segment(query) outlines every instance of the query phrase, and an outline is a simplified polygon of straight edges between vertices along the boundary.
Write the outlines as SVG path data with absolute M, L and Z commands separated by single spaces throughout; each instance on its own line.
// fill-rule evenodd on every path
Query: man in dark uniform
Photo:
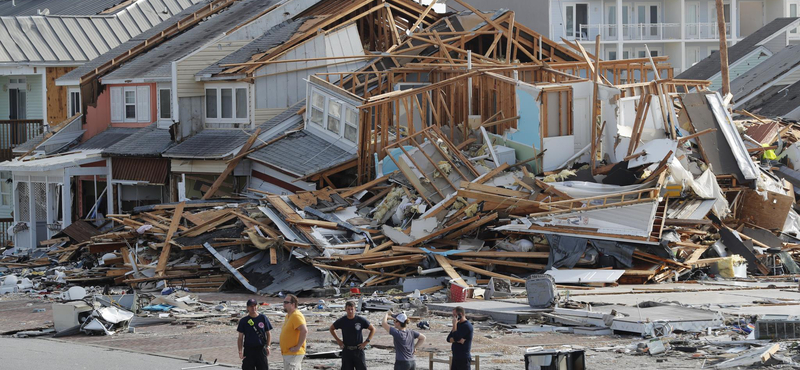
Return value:
M 271 335 L 272 325 L 265 315 L 258 313 L 258 302 L 254 299 L 247 300 L 247 307 L 248 315 L 240 319 L 237 329 L 239 333 L 238 340 L 238 346 L 239 356 L 242 361 L 242 370 L 268 370 L 268 366 L 267 357 L 270 352 Z
M 366 370 L 366 363 L 364 349 L 371 340 L 374 334 L 375 330 L 374 326 L 369 323 L 367 319 L 361 316 L 356 316 L 355 302 L 349 301 L 345 305 L 346 315 L 334 322 L 330 327 L 330 332 L 342 350 L 341 352 L 342 362 L 341 370 Z M 363 341 L 362 330 L 369 329 L 369 335 L 367 339 Z M 338 337 L 335 330 L 339 328 L 342 332 L 342 340 Z
M 465 318 L 465 309 L 461 306 L 457 306 L 452 310 L 453 316 L 452 328 L 447 338 L 447 342 L 451 343 L 452 359 L 451 370 L 469 370 L 471 361 L 471 347 L 473 336 L 473 328 L 471 323 Z

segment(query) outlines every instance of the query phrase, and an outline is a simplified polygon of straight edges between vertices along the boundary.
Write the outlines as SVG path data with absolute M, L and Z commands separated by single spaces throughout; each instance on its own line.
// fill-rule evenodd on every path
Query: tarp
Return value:
M 550 248 L 550 254 L 548 258 L 548 263 L 546 270 L 563 267 L 570 268 L 574 267 L 586 250 L 587 244 L 587 239 L 569 236 L 548 234 L 546 235 Z
M 632 267 L 632 257 L 636 247 L 619 243 L 619 242 L 603 240 L 590 240 L 593 247 L 603 254 L 611 256 L 625 267 Z

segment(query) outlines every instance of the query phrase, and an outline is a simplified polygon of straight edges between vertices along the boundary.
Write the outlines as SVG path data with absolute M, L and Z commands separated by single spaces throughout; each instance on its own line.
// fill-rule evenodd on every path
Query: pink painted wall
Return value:
M 82 141 L 86 141 L 109 127 L 127 127 L 134 128 L 147 126 L 157 120 L 157 89 L 155 83 L 140 83 L 138 84 L 130 84 L 106 85 L 102 93 L 97 97 L 97 108 L 89 106 L 87 109 L 85 123 L 83 127 L 86 131 L 83 136 Z M 115 86 L 150 86 L 150 118 L 149 122 L 123 123 L 111 123 L 110 88 Z

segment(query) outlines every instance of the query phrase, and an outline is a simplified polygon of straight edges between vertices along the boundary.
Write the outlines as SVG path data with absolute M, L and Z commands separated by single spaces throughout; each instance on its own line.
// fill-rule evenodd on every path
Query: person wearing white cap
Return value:
M 395 359 L 394 370 L 416 370 L 416 364 L 414 358 L 416 349 L 422 346 L 425 340 L 425 336 L 418 332 L 406 328 L 408 322 L 408 318 L 406 314 L 402 312 L 393 316 L 391 311 L 387 311 L 382 321 L 382 326 L 393 338 L 396 354 Z M 388 323 L 389 314 L 394 318 L 394 327 L 390 327 Z M 416 343 L 413 341 L 417 339 Z

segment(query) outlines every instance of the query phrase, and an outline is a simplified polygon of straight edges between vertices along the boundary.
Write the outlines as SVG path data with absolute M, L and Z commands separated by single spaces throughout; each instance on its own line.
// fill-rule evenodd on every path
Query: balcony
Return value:
M 681 23 L 636 23 L 622 25 L 622 41 L 641 41 L 682 40 Z M 579 25 L 578 30 L 571 35 L 569 35 L 563 25 L 551 25 L 551 35 L 557 40 L 563 37 L 569 40 L 588 41 L 594 41 L 597 35 L 601 36 L 601 41 L 618 41 L 619 26 L 615 24 L 589 24 L 585 25 Z M 718 39 L 719 31 L 716 23 L 684 23 L 685 31 L 684 40 Z M 730 23 L 726 26 L 730 30 Z
M 13 158 L 12 152 L 15 147 L 42 133 L 43 129 L 43 120 L 39 119 L 22 119 L 20 120 L 0 120 L 0 161 L 4 161 Z

